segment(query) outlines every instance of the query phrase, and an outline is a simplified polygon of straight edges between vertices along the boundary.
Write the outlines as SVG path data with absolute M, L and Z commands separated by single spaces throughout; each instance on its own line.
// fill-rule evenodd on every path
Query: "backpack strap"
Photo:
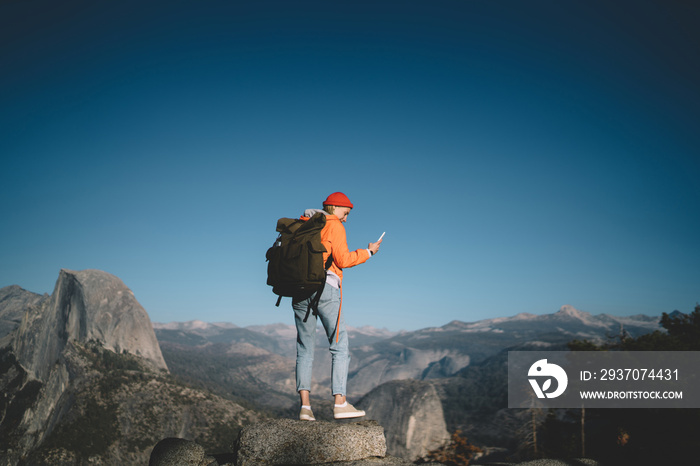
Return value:
M 307 312 L 302 322 L 307 322 L 309 315 L 313 310 L 313 315 L 318 316 L 318 307 L 320 300 L 321 296 L 326 285 L 326 282 L 324 281 L 320 288 L 310 300 L 307 308 Z
M 313 311 L 313 315 L 318 315 L 318 307 L 320 300 L 321 295 L 324 290 L 326 285 L 326 281 L 324 280 L 320 288 L 309 302 L 307 309 L 307 312 L 302 322 L 307 322 L 310 313 Z M 331 253 L 325 263 L 326 276 L 331 265 L 333 261 L 333 257 Z

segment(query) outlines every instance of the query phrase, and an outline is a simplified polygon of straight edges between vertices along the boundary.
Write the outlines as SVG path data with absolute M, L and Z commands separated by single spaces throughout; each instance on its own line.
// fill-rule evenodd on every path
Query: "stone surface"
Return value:
M 393 457 L 388 456 L 381 458 L 368 458 L 360 460 L 354 461 L 346 461 L 330 463 L 329 464 L 340 466 L 379 466 L 383 465 L 396 466 L 403 466 L 414 465 L 414 463 L 404 459 Z M 434 466 L 439 466 L 439 464 L 435 463 L 430 463 Z
M 578 459 L 563 460 L 559 459 L 539 459 L 516 463 L 502 462 L 484 463 L 484 466 L 600 466 L 599 462 L 595 460 L 586 458 L 582 458 Z
M 0 288 L 0 339 L 6 336 L 19 327 L 25 312 L 31 308 L 38 305 L 43 299 L 48 299 L 47 295 L 43 296 L 23 289 L 15 284 L 4 288 Z
M 357 407 L 366 410 L 368 418 L 375 419 L 385 428 L 387 450 L 390 455 L 407 459 L 412 461 L 426 456 L 428 452 L 437 449 L 450 440 L 450 436 L 447 431 L 441 402 L 435 389 L 429 382 L 410 380 L 386 382 L 373 390 L 357 403 Z
M 152 451 L 149 462 L 149 466 L 207 466 L 211 464 L 217 464 L 214 458 L 207 456 L 203 447 L 192 441 L 180 438 L 166 438 L 157 443 Z
M 346 461 L 356 461 L 376 457 L 384 457 L 386 453 L 386 443 L 382 426 L 373 421 L 346 422 L 302 421 L 286 419 L 276 419 L 252 424 L 243 428 L 234 446 L 237 453 L 236 466 L 271 465 L 309 465 Z

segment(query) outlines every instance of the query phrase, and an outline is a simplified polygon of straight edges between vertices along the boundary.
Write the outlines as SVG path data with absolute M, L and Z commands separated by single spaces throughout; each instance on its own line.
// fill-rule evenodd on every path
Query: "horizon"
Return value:
M 370 324 L 359 326 L 347 325 L 348 330 L 360 330 L 364 328 L 387 331 L 391 333 L 395 333 L 410 332 L 435 328 L 441 328 L 454 323 L 474 324 L 485 321 L 500 319 L 512 319 L 524 314 L 530 317 L 539 317 L 561 313 L 568 313 L 569 309 L 573 309 L 576 313 L 581 313 L 589 315 L 593 317 L 606 316 L 623 319 L 637 317 L 657 317 L 661 318 L 661 314 L 657 315 L 639 314 L 619 316 L 615 316 L 604 313 L 594 314 L 581 310 L 569 305 L 562 305 L 559 310 L 549 313 L 534 314 L 521 312 L 514 314 L 487 318 L 474 321 L 466 321 L 455 319 L 440 325 L 433 325 L 426 327 L 416 328 L 410 329 L 406 328 L 392 329 L 385 327 L 377 327 Z M 228 321 L 209 322 L 198 319 L 183 321 L 171 321 L 167 322 L 151 321 L 154 326 L 156 325 L 164 327 L 169 325 L 186 324 L 203 324 L 207 326 L 228 326 L 232 325 L 236 328 L 265 327 L 282 325 L 286 328 L 294 328 L 294 323 L 286 323 L 281 321 L 261 324 L 239 325 L 234 322 Z M 683 312 L 675 310 L 668 313 L 677 312 Z M 319 320 L 318 326 L 322 326 Z
M 155 321 L 232 321 L 244 326 L 293 320 L 288 298 L 276 309 L 276 297 L 266 283 L 265 253 L 275 240 L 277 218 L 298 216 L 340 190 L 356 205 L 345 224 L 350 250 L 364 248 L 386 231 L 380 252 L 364 264 L 345 270 L 342 312 L 350 327 L 426 329 L 433 321 L 477 321 L 511 312 L 550 313 L 566 303 L 591 314 L 627 315 L 690 312 L 700 299 L 700 190 L 696 189 L 700 173 L 700 10 L 673 1 L 566 2 L 404 1 L 199 2 L 56 2 L 41 1 L 0 3 L 0 64 L 1 177 L 0 196 L 5 205 L 0 243 L 0 287 L 16 284 L 37 293 L 51 293 L 60 269 L 99 269 L 121 278 Z
M 585 310 L 579 309 L 569 304 L 565 304 L 560 306 L 557 310 L 548 312 L 533 313 L 520 311 L 513 313 L 511 310 L 509 314 L 486 317 L 481 319 L 470 321 L 459 319 L 453 319 L 440 325 L 428 325 L 423 327 L 409 328 L 390 328 L 386 326 L 380 327 L 372 324 L 354 325 L 347 325 L 347 329 L 361 329 L 366 327 L 378 330 L 385 330 L 393 333 L 410 332 L 433 328 L 440 328 L 456 322 L 468 324 L 472 324 L 488 320 L 501 319 L 508 319 L 523 315 L 538 317 L 539 316 L 553 315 L 562 312 L 566 314 L 570 308 L 577 313 L 581 313 L 590 315 L 594 317 L 603 315 L 618 318 L 627 318 L 639 316 L 652 317 L 660 317 L 665 312 L 668 314 L 675 312 L 681 312 L 685 314 L 690 314 L 691 310 L 687 312 L 676 309 L 672 311 L 662 311 L 662 313 L 656 314 L 649 314 L 641 313 L 625 315 L 608 314 L 603 312 L 599 313 L 593 313 Z M 246 328 L 258 326 L 267 326 L 282 325 L 293 328 L 294 324 L 293 319 L 289 322 L 277 321 L 272 320 L 261 322 L 246 324 L 239 324 L 233 321 L 209 321 L 197 319 L 162 321 L 157 321 L 152 319 L 148 310 L 144 307 L 151 323 L 164 326 L 171 324 L 181 324 L 198 323 L 217 326 L 222 325 L 232 325 L 238 328 Z M 25 288 L 18 284 L 14 284 L 0 287 L 0 289 L 13 286 L 17 286 L 24 290 L 35 294 L 52 296 L 52 293 L 39 293 Z M 135 299 L 143 306 L 136 295 L 134 294 Z M 318 325 L 321 325 L 319 320 Z
M 379 330 L 384 330 L 393 333 L 411 332 L 433 328 L 440 328 L 455 323 L 475 324 L 484 321 L 499 319 L 509 319 L 524 315 L 537 317 L 562 313 L 570 314 L 570 309 L 577 313 L 581 313 L 589 315 L 593 317 L 600 316 L 608 316 L 621 319 L 641 316 L 648 317 L 661 317 L 663 313 L 671 314 L 675 312 L 680 312 L 684 314 L 690 314 L 692 311 L 685 312 L 677 309 L 670 311 L 664 311 L 658 314 L 649 314 L 641 313 L 626 315 L 616 315 L 605 313 L 592 313 L 585 310 L 579 309 L 569 304 L 564 304 L 555 311 L 538 313 L 520 312 L 511 313 L 504 315 L 493 316 L 473 321 L 469 321 L 458 319 L 453 319 L 442 324 L 415 328 L 391 328 L 384 326 L 380 327 L 370 324 L 366 324 L 357 326 L 353 325 L 347 325 L 348 330 L 358 330 L 364 328 L 369 328 Z M 204 324 L 208 326 L 221 326 L 232 325 L 237 328 L 262 327 L 280 325 L 294 329 L 294 322 L 270 321 L 241 325 L 233 321 L 207 321 L 199 319 L 160 321 L 153 320 L 150 316 L 148 310 L 144 308 L 152 325 L 166 326 L 172 324 Z M 26 291 L 36 294 L 41 294 L 24 288 L 17 284 L 13 284 L 6 287 L 17 286 Z M 138 296 L 134 295 L 136 300 L 140 303 Z M 321 326 L 320 319 L 317 326 Z M 52 293 L 45 293 L 50 296 Z

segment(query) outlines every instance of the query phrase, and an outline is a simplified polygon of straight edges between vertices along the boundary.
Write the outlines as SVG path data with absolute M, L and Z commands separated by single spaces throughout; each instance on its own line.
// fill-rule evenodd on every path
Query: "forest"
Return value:
M 700 409 L 584 409 L 567 411 L 564 416 L 549 411 L 540 427 L 538 453 L 545 457 L 591 457 L 610 464 L 623 465 L 666 464 L 694 464 L 700 444 Z M 677 311 L 662 314 L 660 323 L 664 330 L 659 330 L 635 338 L 629 337 L 622 328 L 620 334 L 599 345 L 585 340 L 573 340 L 568 346 L 571 351 L 700 351 L 700 303 L 688 314 Z

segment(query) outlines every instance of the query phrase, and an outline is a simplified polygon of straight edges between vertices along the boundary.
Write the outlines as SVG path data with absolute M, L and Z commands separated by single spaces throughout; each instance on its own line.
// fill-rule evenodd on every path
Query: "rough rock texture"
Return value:
M 32 465 L 95 464 L 111 465 L 146 464 L 154 445 L 164 438 L 181 437 L 193 439 L 210 452 L 227 451 L 226 445 L 237 436 L 242 426 L 258 420 L 258 415 L 234 402 L 201 390 L 183 385 L 164 372 L 153 372 L 138 366 L 142 359 L 129 354 L 117 354 L 94 343 L 85 346 L 70 340 L 49 380 L 65 380 L 65 387 L 29 379 L 7 348 L 0 350 L 0 367 L 9 367 L 8 378 L 0 376 L 0 392 L 8 398 L 0 397 L 0 407 L 5 416 L 0 417 L 0 450 L 1 466 L 24 464 Z
M 69 339 L 84 343 L 94 340 L 117 353 L 125 352 L 139 356 L 150 362 L 155 369 L 168 370 L 147 313 L 120 279 L 105 272 L 94 270 L 87 270 L 76 272 L 62 269 L 51 297 L 25 314 L 14 341 L 14 351 L 20 363 L 39 380 L 47 381 L 50 372 Z
M 554 459 L 540 459 L 517 463 L 498 462 L 490 463 L 485 463 L 490 466 L 600 466 L 599 462 L 595 460 L 584 458 L 579 459 L 564 460 Z
M 414 463 L 400 458 L 392 457 L 385 457 L 383 458 L 369 458 L 356 461 L 344 461 L 340 462 L 330 463 L 329 464 L 341 466 L 366 466 L 389 465 L 404 466 L 413 465 Z M 439 463 L 430 463 L 434 466 L 439 466 Z
M 450 440 L 450 435 L 447 431 L 441 402 L 434 387 L 430 383 L 412 380 L 403 380 L 388 382 L 379 386 L 366 395 L 356 406 L 366 411 L 368 418 L 376 419 L 386 429 L 387 450 L 391 455 L 411 460 L 415 460 L 426 456 L 428 452 L 438 448 Z
M 48 295 L 43 296 L 23 289 L 16 285 L 0 288 L 0 339 L 9 334 L 17 328 L 18 328 L 26 311 L 35 306 L 44 299 L 48 299 Z
M 192 441 L 179 438 L 167 438 L 160 441 L 154 448 L 151 454 L 148 466 L 207 466 L 215 462 L 214 458 L 207 456 L 203 447 Z
M 364 421 L 348 423 L 316 421 L 312 422 L 286 419 L 280 419 L 261 422 L 244 427 L 241 431 L 234 448 L 237 453 L 236 466 L 249 466 L 265 464 L 276 465 L 303 465 L 320 464 L 344 461 L 355 461 L 375 457 L 384 457 L 386 453 L 386 445 L 383 428 L 374 421 Z

